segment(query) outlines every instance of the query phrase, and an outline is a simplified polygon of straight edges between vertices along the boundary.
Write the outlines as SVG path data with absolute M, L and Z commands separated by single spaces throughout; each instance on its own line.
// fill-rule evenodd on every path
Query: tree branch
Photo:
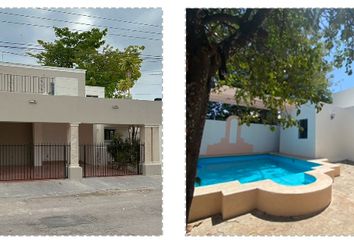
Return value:
M 226 71 L 226 62 L 229 56 L 233 55 L 235 51 L 241 47 L 245 46 L 258 32 L 264 31 L 262 28 L 263 23 L 267 16 L 271 13 L 272 9 L 259 9 L 251 20 L 246 19 L 250 16 L 250 13 L 244 13 L 248 16 L 239 24 L 240 28 L 234 33 L 224 40 L 218 44 L 219 53 L 221 58 L 221 66 L 219 70 L 219 74 L 222 79 Z
M 236 24 L 239 25 L 242 19 L 238 16 L 233 16 L 229 14 L 228 14 L 218 13 L 220 14 L 208 15 L 203 19 L 203 24 L 207 24 L 213 22 L 227 22 L 232 24 Z

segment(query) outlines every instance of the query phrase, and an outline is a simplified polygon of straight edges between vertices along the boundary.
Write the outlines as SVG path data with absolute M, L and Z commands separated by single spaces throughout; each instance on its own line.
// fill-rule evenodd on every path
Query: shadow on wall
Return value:
M 235 116 L 231 116 L 226 120 L 225 137 L 223 137 L 219 143 L 211 145 L 208 145 L 207 148 L 205 155 L 222 155 L 220 154 L 227 155 L 247 153 L 252 153 L 253 151 L 253 145 L 246 142 L 241 136 L 241 125 L 238 125 L 238 118 Z

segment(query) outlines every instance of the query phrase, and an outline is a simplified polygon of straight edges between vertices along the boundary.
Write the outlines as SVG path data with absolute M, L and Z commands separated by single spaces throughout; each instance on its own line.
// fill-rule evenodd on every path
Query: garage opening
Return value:
M 60 179 L 67 178 L 67 168 L 70 156 L 70 146 L 67 144 L 42 144 L 34 143 L 33 130 L 33 123 L 10 123 L 4 122 L 0 124 L 0 181 L 28 180 L 51 179 Z

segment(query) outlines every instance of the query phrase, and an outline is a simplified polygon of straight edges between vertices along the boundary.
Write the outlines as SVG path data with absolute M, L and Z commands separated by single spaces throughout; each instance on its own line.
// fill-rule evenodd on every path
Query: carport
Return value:
M 1 165 L 0 177 L 10 174 L 12 170 L 30 166 L 35 170 L 22 171 L 22 178 L 29 174 L 30 179 L 45 178 L 61 178 L 80 179 L 84 176 L 107 175 L 122 175 L 137 174 L 152 175 L 161 174 L 161 122 L 162 116 L 161 102 L 113 99 L 96 99 L 72 96 L 52 96 L 36 94 L 18 94 L 3 92 L 0 96 L 0 160 L 5 159 Z M 139 126 L 140 142 L 141 147 L 140 154 L 140 161 L 135 171 L 118 168 L 112 173 L 102 166 L 102 159 L 106 159 L 107 165 L 109 156 L 105 148 L 105 142 L 100 140 L 102 126 Z M 99 158 L 101 166 L 93 163 Z M 94 173 L 95 165 L 98 170 Z M 57 176 L 53 173 L 57 171 Z M 41 174 L 39 178 L 37 172 Z

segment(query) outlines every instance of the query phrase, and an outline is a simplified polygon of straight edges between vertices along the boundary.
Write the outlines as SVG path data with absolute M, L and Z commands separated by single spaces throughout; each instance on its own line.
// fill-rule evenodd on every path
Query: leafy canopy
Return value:
M 260 98 L 272 114 L 268 114 L 266 119 L 261 122 L 270 123 L 278 122 L 281 126 L 288 127 L 298 124 L 288 111 L 290 104 L 297 109 L 297 114 L 300 114 L 300 106 L 308 102 L 315 105 L 319 112 L 325 103 L 330 103 L 332 99 L 329 87 L 331 83 L 327 76 L 333 68 L 345 66 L 347 74 L 352 75 L 351 63 L 354 55 L 353 26 L 354 9 L 274 9 L 267 14 L 261 26 L 252 26 L 258 28 L 256 37 L 251 38 L 244 44 L 233 43 L 232 39 L 237 38 L 242 28 L 253 20 L 262 9 L 206 9 L 204 13 L 205 30 L 211 45 L 217 45 L 220 51 L 222 63 L 215 78 L 215 90 L 224 85 L 237 88 L 235 96 L 236 101 L 252 106 L 254 98 Z M 254 113 L 251 117 L 248 111 L 240 114 L 241 122 L 249 124 L 254 118 Z M 228 46 L 233 45 L 233 50 Z M 257 114 L 261 117 L 265 115 Z
M 142 64 L 141 53 L 144 49 L 144 46 L 129 46 L 123 50 L 116 49 L 109 45 L 105 44 L 104 38 L 107 33 L 107 29 L 101 30 L 94 28 L 84 32 L 70 31 L 67 27 L 63 28 L 54 27 L 54 31 L 57 39 L 53 42 L 46 42 L 38 39 L 38 43 L 45 49 L 38 54 L 28 53 L 32 56 L 38 59 L 38 63 L 49 66 L 86 69 L 86 84 L 89 85 L 105 87 L 105 97 L 130 98 L 130 90 L 141 75 L 140 69 Z

